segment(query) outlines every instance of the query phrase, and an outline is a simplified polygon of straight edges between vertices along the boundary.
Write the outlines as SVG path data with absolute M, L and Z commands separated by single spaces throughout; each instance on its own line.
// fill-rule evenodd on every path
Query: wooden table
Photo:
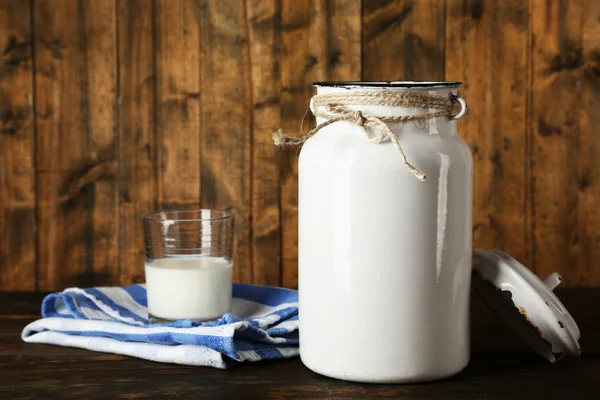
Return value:
M 357 384 L 326 378 L 313 373 L 304 367 L 298 358 L 241 365 L 226 371 L 213 369 L 162 364 L 121 356 L 47 345 L 27 344 L 21 341 L 20 332 L 25 325 L 38 317 L 42 294 L 0 293 L 0 399 L 132 399 L 136 398 L 285 399 L 307 398 L 314 399 L 353 398 L 450 399 L 600 399 L 600 289 L 559 289 L 558 294 L 579 325 L 582 332 L 581 344 L 584 352 L 579 359 L 565 359 L 555 364 L 551 364 L 529 351 L 512 332 L 500 324 L 474 294 L 472 304 L 472 360 L 465 371 L 452 378 L 432 383 L 405 385 L 387 385 Z

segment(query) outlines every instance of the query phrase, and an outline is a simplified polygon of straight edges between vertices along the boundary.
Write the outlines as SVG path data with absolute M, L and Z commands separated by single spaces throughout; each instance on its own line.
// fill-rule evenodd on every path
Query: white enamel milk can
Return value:
M 469 361 L 469 302 L 471 267 L 472 156 L 468 147 L 456 130 L 456 121 L 465 111 L 465 103 L 456 96 L 459 83 L 427 83 L 393 82 L 381 83 L 316 84 L 317 93 L 310 105 L 319 125 L 344 113 L 350 117 L 323 127 L 303 144 L 299 160 L 299 282 L 301 359 L 306 366 L 317 373 L 346 380 L 370 382 L 408 382 L 438 379 L 460 372 Z M 405 121 L 387 121 L 386 117 L 419 116 Z M 397 137 L 397 143 L 385 135 L 386 128 Z M 436 98 L 448 108 L 442 110 L 435 105 Z M 419 102 L 432 105 L 415 107 L 410 105 Z M 431 113 L 444 114 L 430 118 Z

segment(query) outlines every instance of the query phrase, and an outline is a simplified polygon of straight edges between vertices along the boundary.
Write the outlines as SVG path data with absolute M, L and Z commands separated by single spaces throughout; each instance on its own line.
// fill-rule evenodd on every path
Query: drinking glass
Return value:
M 233 258 L 232 254 L 234 237 L 233 228 L 234 216 L 232 212 L 204 209 L 183 209 L 181 210 L 165 210 L 152 212 L 143 216 L 143 226 L 146 258 L 145 271 L 149 318 L 151 322 L 166 322 L 184 319 L 204 321 L 217 319 L 230 311 L 231 305 Z

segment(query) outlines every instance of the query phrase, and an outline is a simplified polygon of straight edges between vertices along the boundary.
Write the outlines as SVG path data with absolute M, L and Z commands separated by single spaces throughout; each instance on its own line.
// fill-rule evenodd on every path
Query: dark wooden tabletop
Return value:
M 277 399 L 387 398 L 418 399 L 600 399 L 600 289 L 567 289 L 556 291 L 578 323 L 582 333 L 581 344 L 584 354 L 578 359 L 564 359 L 555 364 L 551 364 L 528 350 L 513 333 L 499 323 L 474 294 L 472 304 L 472 359 L 466 370 L 455 377 L 431 383 L 404 385 L 357 384 L 322 377 L 306 369 L 298 358 L 245 364 L 226 370 L 162 364 L 121 356 L 47 345 L 27 344 L 20 340 L 21 329 L 29 322 L 39 317 L 39 308 L 43 294 L 0 293 L 0 399 L 131 399 L 142 398 Z

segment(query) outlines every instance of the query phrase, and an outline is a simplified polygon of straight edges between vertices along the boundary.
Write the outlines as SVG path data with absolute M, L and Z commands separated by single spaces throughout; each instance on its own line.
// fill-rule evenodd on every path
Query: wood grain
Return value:
M 414 2 L 399 0 L 377 0 L 364 2 L 362 25 L 362 75 L 364 80 L 382 81 L 405 80 L 444 80 L 445 17 L 444 1 L 434 0 L 427 0 Z
M 314 80 L 351 81 L 361 80 L 361 31 L 362 6 L 360 1 L 354 0 L 336 0 L 332 1 L 313 1 L 313 20 L 310 26 L 309 48 L 311 53 L 316 60 L 314 68 L 315 74 Z
M 157 96 L 157 108 L 156 125 L 158 164 L 158 195 L 160 208 L 198 207 L 200 203 L 200 65 L 200 3 L 195 0 L 156 0 L 155 17 L 155 52 Z
M 158 172 L 155 124 L 156 79 L 153 49 L 154 41 L 154 7 L 146 0 L 119 0 L 117 12 L 118 26 L 119 82 L 120 103 L 119 114 L 119 188 L 120 210 L 120 281 L 122 285 L 144 282 L 144 263 L 143 234 L 141 218 L 144 213 L 157 208 L 157 176 Z
M 0 0 L 0 7 L 0 244 L 0 289 L 23 290 L 35 290 L 36 286 L 35 207 L 36 199 L 34 165 L 34 150 L 35 146 L 33 102 L 32 35 L 31 26 L 31 10 L 29 2 L 15 2 L 8 0 Z
M 298 132 L 305 114 L 304 127 L 314 124 L 314 120 L 307 109 L 311 97 L 313 93 L 312 83 L 316 81 L 335 80 L 359 80 L 361 71 L 360 59 L 361 5 L 356 0 L 317 1 L 290 1 L 282 2 L 281 43 L 281 119 L 283 131 Z M 282 265 L 282 284 L 287 287 L 297 287 L 298 254 L 297 250 L 298 234 L 298 227 L 297 156 L 298 152 L 293 150 L 282 151 L 281 164 Z
M 234 282 L 251 282 L 253 278 L 250 245 L 251 182 L 252 178 L 251 163 L 252 124 L 250 61 L 248 43 L 248 29 L 244 1 L 209 1 L 202 4 L 200 17 L 201 37 L 201 102 L 202 110 L 201 133 L 201 203 L 204 208 L 229 209 L 235 213 L 234 268 Z
M 527 231 L 526 205 L 527 173 L 527 149 L 528 53 L 529 11 L 527 2 L 517 1 L 485 2 L 479 1 L 449 2 L 447 12 L 447 34 L 446 79 L 466 82 L 461 92 L 469 104 L 469 114 L 459 122 L 459 131 L 470 145 L 474 160 L 473 224 L 474 246 L 487 248 L 494 247 L 503 249 L 524 263 L 529 264 L 526 241 Z
M 469 108 L 467 115 L 457 122 L 458 131 L 470 146 L 473 159 L 473 246 L 489 247 L 493 240 L 493 236 L 489 235 L 488 211 L 485 206 L 494 200 L 485 193 L 488 178 L 496 166 L 490 162 L 490 151 L 487 140 L 491 137 L 488 120 L 491 116 L 488 104 L 487 88 L 492 78 L 488 70 L 490 63 L 489 41 L 494 39 L 487 33 L 491 18 L 491 10 L 485 9 L 487 2 L 463 0 L 447 3 L 446 49 L 449 55 L 445 61 L 447 79 L 465 83 L 459 92 L 466 100 Z
M 254 283 L 266 285 L 280 285 L 281 246 L 280 185 L 279 152 L 273 144 L 271 134 L 280 127 L 280 112 L 279 101 L 281 96 L 279 77 L 280 72 L 278 43 L 281 18 L 280 7 L 277 0 L 247 0 L 245 4 L 247 18 L 251 80 L 252 106 L 252 176 L 252 199 L 251 203 L 252 229 L 251 259 Z
M 227 208 L 236 212 L 235 281 L 293 287 L 297 286 L 297 150 L 276 150 L 269 137 L 275 128 L 297 134 L 312 93 L 314 80 L 458 80 L 466 83 L 461 90 L 470 110 L 457 126 L 474 153 L 474 246 L 503 248 L 542 276 L 554 271 L 562 273 L 564 286 L 600 286 L 600 270 L 593 267 L 600 253 L 600 214 L 595 211 L 600 192 L 600 141 L 594 131 L 600 122 L 600 45 L 599 2 L 594 0 L 504 0 L 263 0 L 0 0 L 0 289 L 29 290 L 137 282 L 143 281 L 140 216 L 149 209 L 183 207 Z M 302 127 L 305 131 L 315 122 L 309 112 Z
M 309 30 L 312 17 L 310 0 L 283 0 L 281 7 L 281 31 L 280 35 L 281 57 L 281 112 L 281 128 L 288 132 L 298 132 L 302 117 L 307 110 L 308 102 L 312 93 L 311 83 L 315 80 L 313 68 L 317 61 L 315 57 L 310 55 L 309 42 Z M 281 152 L 281 182 L 280 186 L 282 235 L 281 242 L 281 282 L 284 287 L 297 287 L 298 275 L 298 206 L 297 153 L 291 149 L 286 149 Z M 313 121 L 309 118 L 308 123 L 312 125 Z
M 532 34 L 535 38 L 532 44 L 532 104 L 530 125 L 531 131 L 532 172 L 530 185 L 531 193 L 532 258 L 535 269 L 542 276 L 555 270 L 568 278 L 573 284 L 584 285 L 599 281 L 585 275 L 585 269 L 578 268 L 581 245 L 579 219 L 580 208 L 579 195 L 590 180 L 589 170 L 579 169 L 586 163 L 594 161 L 587 159 L 586 155 L 594 156 L 589 149 L 582 149 L 580 140 L 582 131 L 580 116 L 585 109 L 581 93 L 582 87 L 593 82 L 584 82 L 584 65 L 582 41 L 582 31 L 584 11 L 582 2 L 547 2 L 535 0 L 532 4 Z
M 34 10 L 36 119 L 36 164 L 38 228 L 37 232 L 39 288 L 43 290 L 55 290 L 74 285 L 88 286 L 114 284 L 119 282 L 118 209 L 117 165 L 115 125 L 115 108 L 117 100 L 115 2 L 111 0 L 93 1 L 70 1 L 45 0 L 36 2 Z
M 584 3 L 582 30 L 582 41 L 584 62 L 583 68 L 583 78 L 581 82 L 581 109 L 579 114 L 580 136 L 579 194 L 578 233 L 578 254 L 575 274 L 576 278 L 568 281 L 571 286 L 600 286 L 600 274 L 595 266 L 600 256 L 600 214 L 597 209 L 598 201 L 600 197 L 600 142 L 596 133 L 600 124 L 600 58 L 600 2 L 590 0 Z
M 581 343 L 584 353 L 579 359 L 564 359 L 553 365 L 533 353 L 482 304 L 477 296 L 472 296 L 472 356 L 469 366 L 458 376 L 432 383 L 395 385 L 360 384 L 327 378 L 316 374 L 304 367 L 299 358 L 249 363 L 225 370 L 156 363 L 134 358 L 65 347 L 25 343 L 19 338 L 23 326 L 37 317 L 41 296 L 36 293 L 0 294 L 0 398 L 103 399 L 151 398 L 270 399 L 392 398 L 401 399 L 446 399 L 451 400 L 484 399 L 595 399 L 600 391 L 600 344 L 597 340 L 600 330 L 600 308 L 588 306 L 600 303 L 600 289 L 558 289 L 558 295 L 577 321 L 583 333 Z

